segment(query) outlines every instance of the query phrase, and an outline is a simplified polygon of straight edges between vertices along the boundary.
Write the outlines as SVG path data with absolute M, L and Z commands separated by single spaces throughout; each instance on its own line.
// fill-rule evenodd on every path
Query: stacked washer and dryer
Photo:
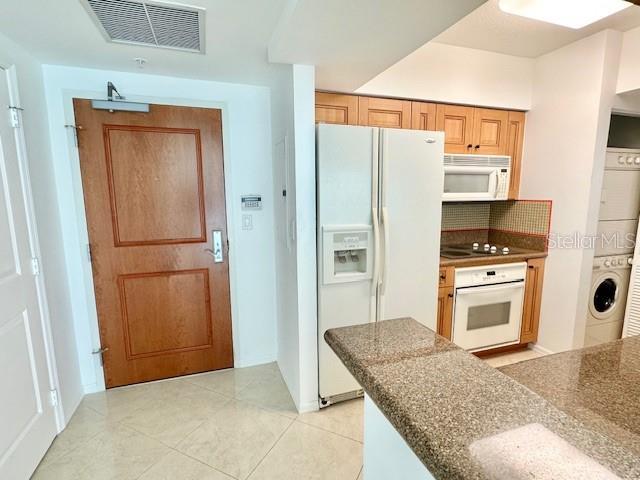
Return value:
M 585 347 L 621 338 L 627 296 L 640 209 L 640 149 L 608 148 L 606 158 L 598 226 L 598 237 L 596 245 L 585 338 Z

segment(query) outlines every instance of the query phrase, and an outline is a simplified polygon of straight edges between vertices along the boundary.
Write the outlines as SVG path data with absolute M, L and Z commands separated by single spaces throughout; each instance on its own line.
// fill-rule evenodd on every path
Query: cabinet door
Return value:
M 506 154 L 511 156 L 512 164 L 510 181 L 508 199 L 517 199 L 519 195 L 520 178 L 521 174 L 522 155 L 524 135 L 525 113 L 523 112 L 511 111 L 508 116 L 508 138 Z
M 445 132 L 445 153 L 473 153 L 472 148 L 473 118 L 474 108 L 470 107 L 453 105 L 438 104 L 436 110 L 436 129 Z
M 473 136 L 473 153 L 477 154 L 496 155 L 502 155 L 506 154 L 507 146 L 507 135 L 509 112 L 504 110 L 499 110 L 480 108 L 474 108 Z
M 442 336 L 450 340 L 452 331 L 453 300 L 453 287 L 441 287 L 438 291 L 438 304 L 437 333 Z
M 544 271 L 544 259 L 529 259 L 526 280 L 522 322 L 520 342 L 523 343 L 535 342 L 538 336 L 538 332 L 542 294 Z
M 315 97 L 315 111 L 316 123 L 328 123 L 350 125 L 358 125 L 358 97 L 353 95 L 336 94 L 332 93 L 316 92 Z
M 403 100 L 368 97 L 359 97 L 359 125 L 386 128 L 400 128 L 407 129 L 411 128 L 411 102 Z
M 436 128 L 436 104 L 424 102 L 411 102 L 411 111 L 412 117 L 411 128 L 413 129 L 434 131 Z

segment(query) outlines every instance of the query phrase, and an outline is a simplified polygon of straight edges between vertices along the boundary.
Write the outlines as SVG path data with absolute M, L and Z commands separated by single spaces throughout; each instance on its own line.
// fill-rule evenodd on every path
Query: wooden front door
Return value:
M 97 308 L 104 362 L 106 386 L 110 387 L 224 368 L 233 367 L 223 162 L 221 112 L 214 109 L 151 105 L 149 113 L 113 112 L 93 109 L 89 100 L 74 99 L 79 151 Z M 214 231 L 221 232 L 223 260 L 215 263 L 212 253 Z

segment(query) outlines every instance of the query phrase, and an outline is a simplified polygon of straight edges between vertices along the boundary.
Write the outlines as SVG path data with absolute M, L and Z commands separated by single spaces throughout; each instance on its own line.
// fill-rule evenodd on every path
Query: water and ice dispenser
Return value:
M 322 248 L 323 254 L 323 283 L 328 284 L 361 281 L 372 279 L 373 249 L 372 228 L 368 226 L 323 226 L 322 230 L 323 234 L 322 238 L 323 244 Z

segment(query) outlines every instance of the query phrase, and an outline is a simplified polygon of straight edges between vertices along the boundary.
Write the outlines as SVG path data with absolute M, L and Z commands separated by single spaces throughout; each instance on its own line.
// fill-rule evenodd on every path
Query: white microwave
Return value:
M 446 202 L 459 201 L 476 201 L 507 200 L 511 171 L 511 156 L 448 154 L 444 156 L 444 188 L 442 200 Z

